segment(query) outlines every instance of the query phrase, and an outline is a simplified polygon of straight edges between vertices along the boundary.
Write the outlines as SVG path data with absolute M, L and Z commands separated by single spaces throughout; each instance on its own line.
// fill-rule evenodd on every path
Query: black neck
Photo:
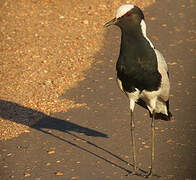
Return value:
M 121 37 L 123 41 L 124 40 L 131 41 L 143 39 L 143 37 L 144 39 L 143 34 L 140 26 L 139 28 L 135 29 L 121 29 L 122 35 Z

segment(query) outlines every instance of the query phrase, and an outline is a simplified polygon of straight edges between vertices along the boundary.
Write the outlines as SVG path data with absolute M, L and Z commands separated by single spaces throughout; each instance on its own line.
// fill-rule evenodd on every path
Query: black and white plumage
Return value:
M 134 5 L 128 4 L 121 6 L 117 9 L 115 18 L 105 24 L 105 28 L 111 25 L 117 25 L 121 30 L 121 45 L 119 57 L 116 65 L 117 75 L 117 81 L 121 90 L 128 96 L 130 104 L 131 118 L 131 129 L 133 154 L 134 168 L 133 174 L 137 174 L 136 160 L 135 147 L 134 128 L 135 126 L 134 122 L 133 115 L 134 108 L 136 103 L 148 109 L 152 118 L 152 160 L 153 162 L 154 156 L 154 119 L 159 116 L 161 119 L 170 120 L 171 114 L 169 111 L 169 96 L 170 86 L 167 65 L 164 58 L 160 52 L 154 47 L 152 43 L 149 39 L 146 34 L 146 25 L 144 19 L 144 15 L 140 8 Z M 148 174 L 144 176 L 148 177 L 152 175 L 152 162 L 151 163 L 151 167 Z

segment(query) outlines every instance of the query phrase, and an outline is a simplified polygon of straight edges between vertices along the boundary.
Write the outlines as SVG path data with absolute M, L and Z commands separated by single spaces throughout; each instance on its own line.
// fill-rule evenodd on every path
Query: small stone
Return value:
M 47 82 L 46 80 L 44 84 L 47 85 L 51 85 L 52 83 L 52 81 L 51 80 L 47 80 Z
M 62 172 L 56 172 L 55 175 L 60 176 L 64 175 L 63 174 Z
M 26 129 L 27 130 L 24 130 L 25 133 L 29 133 L 30 131 Z
M 56 152 L 54 151 L 49 151 L 48 154 L 54 154 Z
M 24 176 L 27 177 L 31 176 L 31 174 L 27 173 L 25 173 Z
M 161 26 L 165 28 L 166 26 L 167 28 L 167 24 L 162 24 Z
M 59 15 L 59 19 L 64 19 L 65 17 L 61 15 L 60 17 Z
M 153 35 L 150 37 L 155 40 L 159 40 L 159 38 L 157 36 Z
M 75 176 L 70 179 L 74 179 L 72 180 L 77 179 L 80 177 Z
M 146 149 L 149 149 L 151 147 L 147 145 L 144 145 L 145 150 Z
M 46 162 L 46 166 L 50 166 L 52 164 L 48 162 L 47 164 Z
M 172 63 L 168 63 L 168 65 L 176 65 L 178 63 L 176 62 L 170 62 Z
M 83 22 L 86 26 L 87 25 L 89 24 L 88 20 L 84 20 Z
M 155 17 L 151 17 L 150 20 L 153 21 L 157 20 L 157 18 Z
M 167 142 L 168 143 L 172 143 L 175 142 L 171 139 L 168 139 Z
M 175 154 L 173 154 L 172 157 L 175 158 L 178 156 Z

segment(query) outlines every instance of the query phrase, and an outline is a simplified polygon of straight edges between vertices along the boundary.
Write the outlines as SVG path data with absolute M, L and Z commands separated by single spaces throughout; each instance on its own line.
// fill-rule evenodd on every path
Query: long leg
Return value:
M 145 177 L 149 177 L 153 175 L 152 171 L 153 173 L 153 164 L 154 158 L 155 144 L 155 115 L 154 110 L 152 114 L 151 129 L 152 132 L 151 137 L 152 144 L 151 147 L 151 162 L 150 166 L 149 171 Z
M 130 122 L 131 140 L 132 150 L 133 163 L 134 169 L 132 173 L 130 174 L 135 175 L 139 175 L 137 171 L 138 171 L 138 169 L 136 165 L 136 150 L 135 135 L 135 131 L 134 133 L 135 126 L 133 113 L 135 105 L 136 100 L 137 102 L 139 92 L 138 91 L 134 91 L 136 92 L 130 93 L 127 94 L 129 98 L 130 102 L 130 111 L 131 115 L 130 113 L 131 117 Z
M 136 152 L 135 137 L 135 131 L 134 133 L 135 126 L 133 114 L 133 112 L 131 109 L 131 119 L 130 123 L 131 137 L 132 147 L 132 151 L 133 163 L 134 169 L 132 173 L 132 175 L 136 175 L 137 174 L 137 170 L 136 157 Z
M 152 133 L 152 147 L 151 152 L 152 150 L 151 155 L 151 164 L 150 168 L 152 169 L 150 169 L 152 174 L 153 166 L 154 159 L 155 147 L 155 114 L 153 111 L 152 121 L 151 125 Z

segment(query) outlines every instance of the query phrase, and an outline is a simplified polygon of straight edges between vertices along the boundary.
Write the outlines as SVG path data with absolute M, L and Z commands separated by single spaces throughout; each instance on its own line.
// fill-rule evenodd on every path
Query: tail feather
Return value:
M 160 113 L 156 113 L 155 115 L 155 119 L 162 119 L 160 120 L 170 121 L 172 116 L 171 112 L 169 112 L 168 115 L 167 115 Z M 151 114 L 151 116 L 152 116 L 152 115 Z
M 160 112 L 157 110 L 158 113 L 155 114 L 155 119 L 159 119 L 167 121 L 171 120 L 172 114 L 169 110 L 169 100 L 165 102 L 163 103 L 165 104 L 161 104 L 160 102 L 159 106 L 161 106 L 165 107 L 166 104 L 166 108 L 161 108 L 159 107 L 160 109 L 164 109 L 163 112 Z M 139 99 L 137 103 L 139 105 L 148 110 L 149 114 L 149 115 L 152 119 L 152 115 L 151 113 L 146 105 L 146 103 L 141 99 Z
M 166 112 L 164 113 L 160 112 L 155 114 L 155 119 L 159 119 L 167 121 L 171 120 L 172 114 L 169 110 L 169 99 L 168 102 L 167 100 L 165 104 L 164 102 L 164 108 L 166 103 Z

